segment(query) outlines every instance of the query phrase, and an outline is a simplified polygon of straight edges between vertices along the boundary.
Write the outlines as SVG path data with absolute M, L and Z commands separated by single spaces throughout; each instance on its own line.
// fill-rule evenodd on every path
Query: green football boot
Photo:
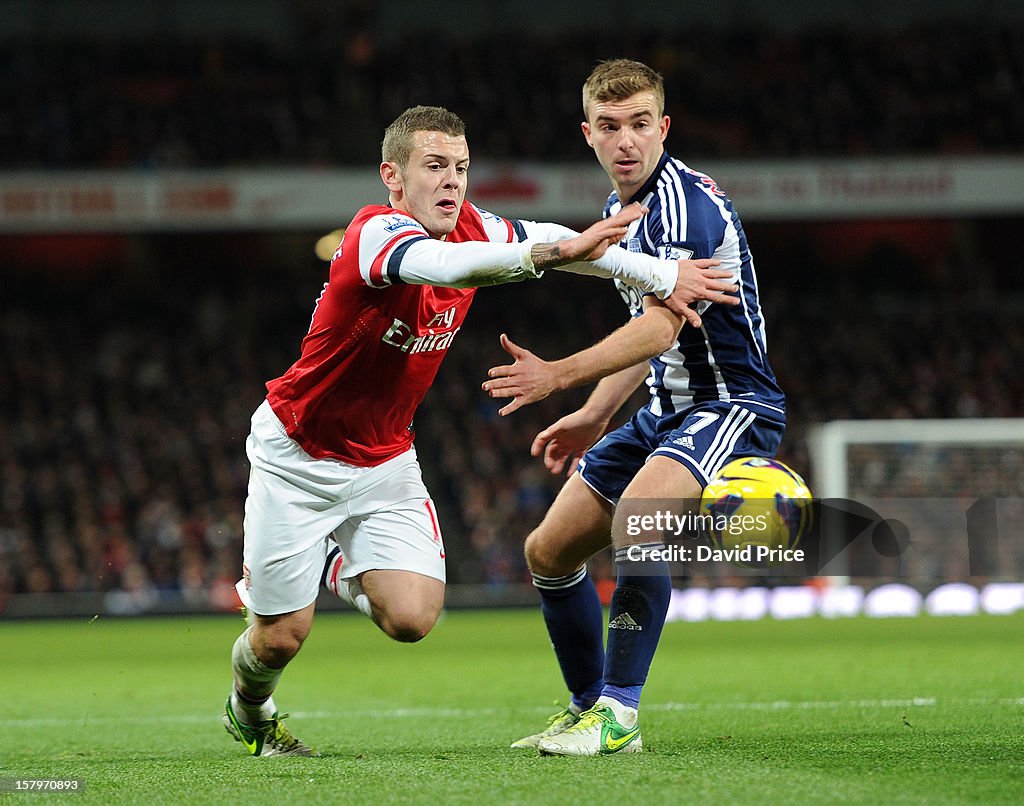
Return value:
M 509 746 L 513 749 L 536 749 L 541 740 L 561 733 L 576 724 L 581 716 L 573 713 L 568 707 L 549 717 L 547 727 L 538 733 L 527 736 L 514 742 Z
M 226 730 L 247 749 L 250 755 L 261 757 L 278 756 L 298 756 L 315 757 L 319 754 L 294 737 L 282 721 L 289 715 L 275 713 L 270 719 L 253 724 L 241 722 L 234 713 L 230 696 L 226 703 L 223 719 Z
M 537 745 L 541 755 L 593 756 L 620 753 L 637 753 L 642 751 L 642 741 L 639 723 L 628 729 L 618 721 L 611 707 L 600 702 L 592 708 L 581 715 L 577 723 L 560 733 L 541 739 Z

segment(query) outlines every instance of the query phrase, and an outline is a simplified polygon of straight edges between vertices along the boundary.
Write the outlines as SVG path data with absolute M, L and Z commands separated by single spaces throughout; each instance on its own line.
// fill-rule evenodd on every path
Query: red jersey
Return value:
M 417 221 L 407 214 L 385 206 L 368 206 L 356 213 L 330 265 L 329 278 L 316 304 L 310 327 L 301 345 L 301 356 L 284 375 L 267 383 L 269 402 L 290 436 L 313 458 L 333 458 L 358 466 L 375 466 L 408 450 L 413 441 L 413 419 L 469 309 L 476 288 L 441 287 L 418 283 L 431 282 L 431 264 L 436 262 L 443 244 L 476 241 L 507 243 L 515 247 L 492 247 L 518 264 L 518 242 L 526 239 L 522 225 L 481 211 L 465 201 L 454 229 L 445 242 L 434 241 Z M 444 260 L 458 248 L 444 246 Z

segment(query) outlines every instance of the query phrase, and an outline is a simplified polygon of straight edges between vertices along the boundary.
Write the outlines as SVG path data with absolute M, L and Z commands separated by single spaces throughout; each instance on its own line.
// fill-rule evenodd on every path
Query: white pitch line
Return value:
M 914 697 L 903 699 L 867 699 L 836 701 L 791 701 L 687 703 L 670 702 L 646 704 L 643 710 L 658 712 L 687 711 L 751 711 L 828 710 L 870 708 L 915 708 L 957 705 L 996 706 L 1024 706 L 1024 697 L 993 699 L 976 698 L 960 699 L 940 699 L 932 697 Z M 294 711 L 289 715 L 295 719 L 335 719 L 428 718 L 475 719 L 513 712 L 534 714 L 551 712 L 553 706 L 542 707 L 461 709 L 457 708 L 402 708 L 335 711 Z M 205 714 L 109 716 L 47 717 L 0 719 L 0 728 L 59 727 L 141 724 L 201 724 L 217 720 L 218 714 Z

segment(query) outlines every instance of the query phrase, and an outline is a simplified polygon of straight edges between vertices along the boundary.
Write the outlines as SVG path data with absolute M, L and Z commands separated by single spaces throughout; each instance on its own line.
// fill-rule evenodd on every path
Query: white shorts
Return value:
M 345 579 L 376 569 L 413 571 L 445 582 L 444 546 L 434 506 L 425 487 L 414 449 L 374 467 L 357 467 L 332 459 L 313 459 L 288 434 L 266 400 L 254 413 L 246 448 L 251 467 L 244 519 L 243 582 L 248 606 L 258 615 L 274 615 L 300 610 L 316 600 L 332 538 L 340 546 L 343 560 L 339 577 Z

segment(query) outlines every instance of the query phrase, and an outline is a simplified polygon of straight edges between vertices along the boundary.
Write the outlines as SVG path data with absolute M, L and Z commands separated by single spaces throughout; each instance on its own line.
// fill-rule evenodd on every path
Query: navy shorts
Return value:
M 675 414 L 656 416 L 647 406 L 637 412 L 630 421 L 604 437 L 583 456 L 579 464 L 580 477 L 596 492 L 615 505 L 627 486 L 649 458 L 654 455 L 669 457 L 685 465 L 703 486 L 731 459 L 747 456 L 775 457 L 785 430 L 785 414 L 770 408 L 723 401 L 713 401 L 693 406 Z

